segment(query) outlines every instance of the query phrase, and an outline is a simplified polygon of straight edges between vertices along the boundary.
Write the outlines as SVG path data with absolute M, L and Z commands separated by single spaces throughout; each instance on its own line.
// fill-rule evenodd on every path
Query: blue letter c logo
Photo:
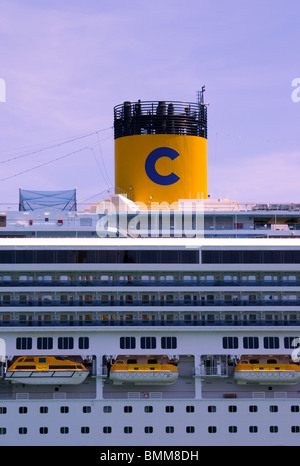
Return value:
M 167 157 L 173 160 L 179 156 L 180 154 L 173 149 L 166 147 L 161 147 L 152 151 L 148 156 L 145 163 L 145 169 L 146 173 L 150 180 L 157 184 L 167 186 L 176 183 L 180 178 L 173 172 L 168 175 L 161 175 L 156 171 L 155 167 L 156 161 L 162 157 Z

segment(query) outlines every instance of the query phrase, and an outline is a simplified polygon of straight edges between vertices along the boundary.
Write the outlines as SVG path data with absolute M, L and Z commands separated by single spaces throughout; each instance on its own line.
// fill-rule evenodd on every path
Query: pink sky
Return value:
M 210 103 L 208 110 L 208 167 L 209 191 L 212 197 L 228 197 L 245 201 L 269 201 L 300 202 L 299 176 L 300 172 L 300 104 L 292 101 L 292 81 L 300 75 L 300 65 L 298 56 L 300 3 L 296 0 L 213 0 L 154 0 L 150 2 L 134 0 L 45 0 L 41 2 L 37 0 L 0 0 L 0 77 L 6 82 L 6 102 L 0 102 L 1 141 L 0 146 L 0 202 L 18 202 L 18 188 L 42 190 L 77 188 L 79 202 L 114 185 L 113 106 L 128 100 L 167 100 L 196 101 L 196 91 L 206 84 L 206 101 Z

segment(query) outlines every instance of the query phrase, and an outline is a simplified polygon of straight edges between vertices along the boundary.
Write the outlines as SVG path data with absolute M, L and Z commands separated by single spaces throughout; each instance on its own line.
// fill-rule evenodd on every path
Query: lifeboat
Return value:
M 17 383 L 37 385 L 47 385 L 60 384 L 77 385 L 82 383 L 85 380 L 89 373 L 85 366 L 81 363 L 57 356 L 30 356 L 26 357 L 18 357 L 8 368 L 4 378 L 12 383 Z
M 178 369 L 172 364 L 160 364 L 156 363 L 140 364 L 131 364 L 121 360 L 116 360 L 110 370 L 110 375 L 109 377 L 113 384 L 157 385 L 163 385 L 172 384 L 178 379 Z
M 239 384 L 258 384 L 262 385 L 289 384 L 296 384 L 300 382 L 300 368 L 297 364 L 257 363 L 252 363 L 247 360 L 241 360 L 234 370 L 234 380 Z

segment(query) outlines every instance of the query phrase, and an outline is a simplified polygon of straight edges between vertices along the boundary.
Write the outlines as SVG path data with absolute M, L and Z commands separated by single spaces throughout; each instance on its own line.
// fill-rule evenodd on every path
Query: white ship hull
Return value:
M 207 111 L 202 87 L 197 103 L 163 102 L 126 102 L 114 108 L 114 129 L 117 190 L 123 194 L 114 194 L 91 205 L 77 205 L 76 190 L 41 192 L 19 189 L 19 212 L 1 206 L 0 223 L 0 446 L 54 445 L 111 447 L 166 446 L 173 451 L 180 447 L 215 446 L 298 445 L 300 441 L 300 396 L 299 375 L 294 373 L 234 373 L 243 354 L 254 369 L 254 361 L 271 366 L 281 360 L 290 368 L 300 345 L 300 203 L 242 204 L 234 200 L 211 199 L 207 194 Z M 130 369 L 140 364 L 147 368 L 169 361 L 179 371 L 175 373 L 147 373 L 113 372 L 119 356 L 119 361 Z M 51 355 L 64 360 L 79 361 L 87 372 L 56 372 L 59 365 L 35 365 L 33 358 L 45 359 Z M 7 371 L 26 367 L 41 372 Z M 23 366 L 13 365 L 20 357 L 24 358 Z
M 236 362 L 245 354 L 272 360 L 293 355 L 300 322 L 300 279 L 299 264 L 295 263 L 300 247 L 300 241 L 287 239 L 203 238 L 129 238 L 102 239 L 84 238 L 0 238 L 0 307 L 0 343 L 4 342 L 6 358 L 0 369 L 0 445 L 43 445 L 150 446 L 255 445 L 294 445 L 300 433 L 299 414 L 300 410 L 299 379 L 289 374 L 252 379 L 243 374 L 239 380 L 233 375 Z M 29 377 L 20 372 L 6 373 L 6 362 L 21 356 L 44 356 L 53 355 L 83 361 L 91 376 L 53 373 L 38 373 Z M 177 362 L 178 374 L 174 380 L 153 373 L 139 384 L 137 378 L 119 376 L 115 381 L 107 363 L 116 359 L 119 354 L 127 360 L 141 356 L 146 361 L 163 357 Z M 242 262 L 245 256 L 230 255 L 228 262 L 224 252 L 236 251 L 257 252 L 260 262 Z M 34 252 L 28 264 L 21 253 L 42 248 L 49 263 L 45 262 Z M 263 262 L 263 251 L 280 254 L 281 262 Z M 96 252 L 105 253 L 103 262 L 92 253 Z M 132 255 L 132 260 L 124 261 L 124 251 Z M 146 261 L 140 262 L 140 251 L 147 254 Z M 169 251 L 177 253 L 171 259 L 178 262 L 169 263 Z M 74 262 L 67 262 L 69 250 Z M 6 258 L 7 250 L 10 255 L 11 264 Z M 217 263 L 214 256 L 209 251 L 217 252 Z

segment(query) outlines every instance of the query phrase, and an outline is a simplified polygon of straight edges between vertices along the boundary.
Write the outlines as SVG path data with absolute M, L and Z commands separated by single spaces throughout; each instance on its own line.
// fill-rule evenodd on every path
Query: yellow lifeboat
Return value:
M 38 385 L 64 384 L 75 385 L 80 384 L 85 380 L 89 373 L 85 366 L 81 363 L 57 356 L 28 356 L 24 357 L 18 357 L 8 368 L 5 375 L 5 379 L 13 383 L 31 384 Z
M 110 370 L 110 380 L 115 384 L 124 384 L 147 385 L 161 385 L 172 384 L 178 379 L 178 369 L 172 364 L 160 364 L 156 363 L 150 364 L 129 364 L 122 360 L 116 360 Z
M 296 384 L 300 382 L 300 367 L 295 364 L 259 363 L 253 363 L 243 358 L 236 367 L 234 371 L 234 380 L 239 384 L 253 384 L 268 385 L 283 384 L 281 385 L 290 384 Z

